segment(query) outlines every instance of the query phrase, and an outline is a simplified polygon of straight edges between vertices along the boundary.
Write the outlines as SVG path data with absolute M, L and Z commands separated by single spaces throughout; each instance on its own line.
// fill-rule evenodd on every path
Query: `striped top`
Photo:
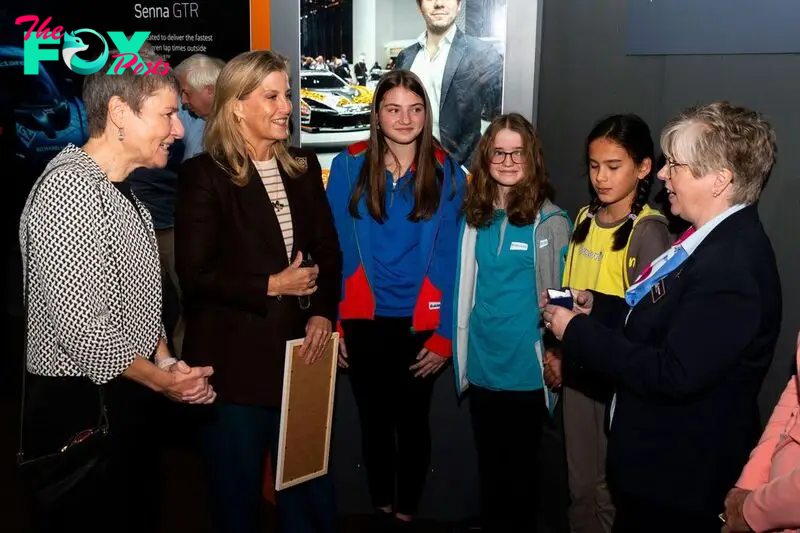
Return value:
M 253 161 L 264 185 L 270 202 L 275 212 L 282 231 L 286 252 L 290 262 L 293 245 L 293 232 L 291 212 L 288 200 L 277 164 L 276 158 L 265 161 Z

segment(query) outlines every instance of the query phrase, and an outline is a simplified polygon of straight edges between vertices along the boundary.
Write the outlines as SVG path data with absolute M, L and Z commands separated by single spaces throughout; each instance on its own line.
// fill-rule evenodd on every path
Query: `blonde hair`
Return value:
M 664 155 L 678 163 L 687 165 L 694 176 L 698 177 L 727 168 L 733 174 L 731 202 L 752 204 L 758 200 L 775 161 L 776 153 L 776 135 L 771 125 L 758 113 L 747 108 L 734 106 L 727 102 L 722 101 L 690 108 L 668 123 L 662 131 L 660 142 Z
M 212 109 L 207 122 L 204 135 L 204 145 L 207 151 L 215 162 L 232 173 L 231 181 L 240 186 L 246 185 L 254 168 L 247 148 L 248 144 L 240 128 L 234 112 L 236 102 L 246 97 L 260 86 L 264 79 L 273 72 L 289 72 L 288 61 L 286 57 L 269 50 L 257 50 L 239 54 L 227 63 L 220 73 L 217 79 Z M 285 172 L 291 177 L 297 177 L 303 171 L 288 151 L 289 139 L 272 144 L 272 152 Z

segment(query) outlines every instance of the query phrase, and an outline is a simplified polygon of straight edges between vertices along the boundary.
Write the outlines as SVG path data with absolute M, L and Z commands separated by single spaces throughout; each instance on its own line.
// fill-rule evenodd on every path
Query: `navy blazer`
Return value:
M 442 82 L 439 122 L 441 144 L 456 161 L 469 169 L 473 154 L 481 135 L 481 119 L 484 115 L 490 120 L 501 113 L 502 93 L 503 59 L 492 45 L 472 36 L 465 35 L 463 31 L 457 29 L 448 55 Z M 420 43 L 416 42 L 400 52 L 396 59 L 397 69 L 410 70 L 421 48 Z
M 617 393 L 617 404 L 609 436 L 607 475 L 611 491 L 645 504 L 699 513 L 722 512 L 725 494 L 733 486 L 761 432 L 757 397 L 772 359 L 782 317 L 781 287 L 773 249 L 760 221 L 756 206 L 748 206 L 720 223 L 681 266 L 665 278 L 661 298 L 651 292 L 632 309 L 625 325 L 629 307 L 621 298 L 596 293 L 591 316 L 579 315 L 570 322 L 563 336 L 564 361 L 613 382 Z

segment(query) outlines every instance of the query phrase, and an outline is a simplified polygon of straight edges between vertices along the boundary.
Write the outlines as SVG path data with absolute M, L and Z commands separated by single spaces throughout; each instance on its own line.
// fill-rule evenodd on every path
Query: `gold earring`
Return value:
M 118 133 L 118 139 L 120 142 L 123 141 L 124 137 L 124 132 L 123 128 L 119 128 Z

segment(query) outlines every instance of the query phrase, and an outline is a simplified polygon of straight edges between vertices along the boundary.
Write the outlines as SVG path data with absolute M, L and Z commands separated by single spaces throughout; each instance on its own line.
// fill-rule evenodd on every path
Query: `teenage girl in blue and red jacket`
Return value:
M 339 305 L 340 366 L 350 368 L 350 380 L 360 416 L 363 452 L 371 497 L 378 519 L 389 522 L 394 514 L 398 526 L 408 525 L 415 512 L 421 495 L 430 458 L 429 406 L 435 376 L 451 355 L 453 296 L 460 211 L 467 177 L 433 138 L 430 106 L 420 80 L 410 71 L 393 71 L 385 75 L 377 86 L 373 104 L 370 140 L 352 145 L 333 160 L 327 190 L 343 255 L 342 298 Z

